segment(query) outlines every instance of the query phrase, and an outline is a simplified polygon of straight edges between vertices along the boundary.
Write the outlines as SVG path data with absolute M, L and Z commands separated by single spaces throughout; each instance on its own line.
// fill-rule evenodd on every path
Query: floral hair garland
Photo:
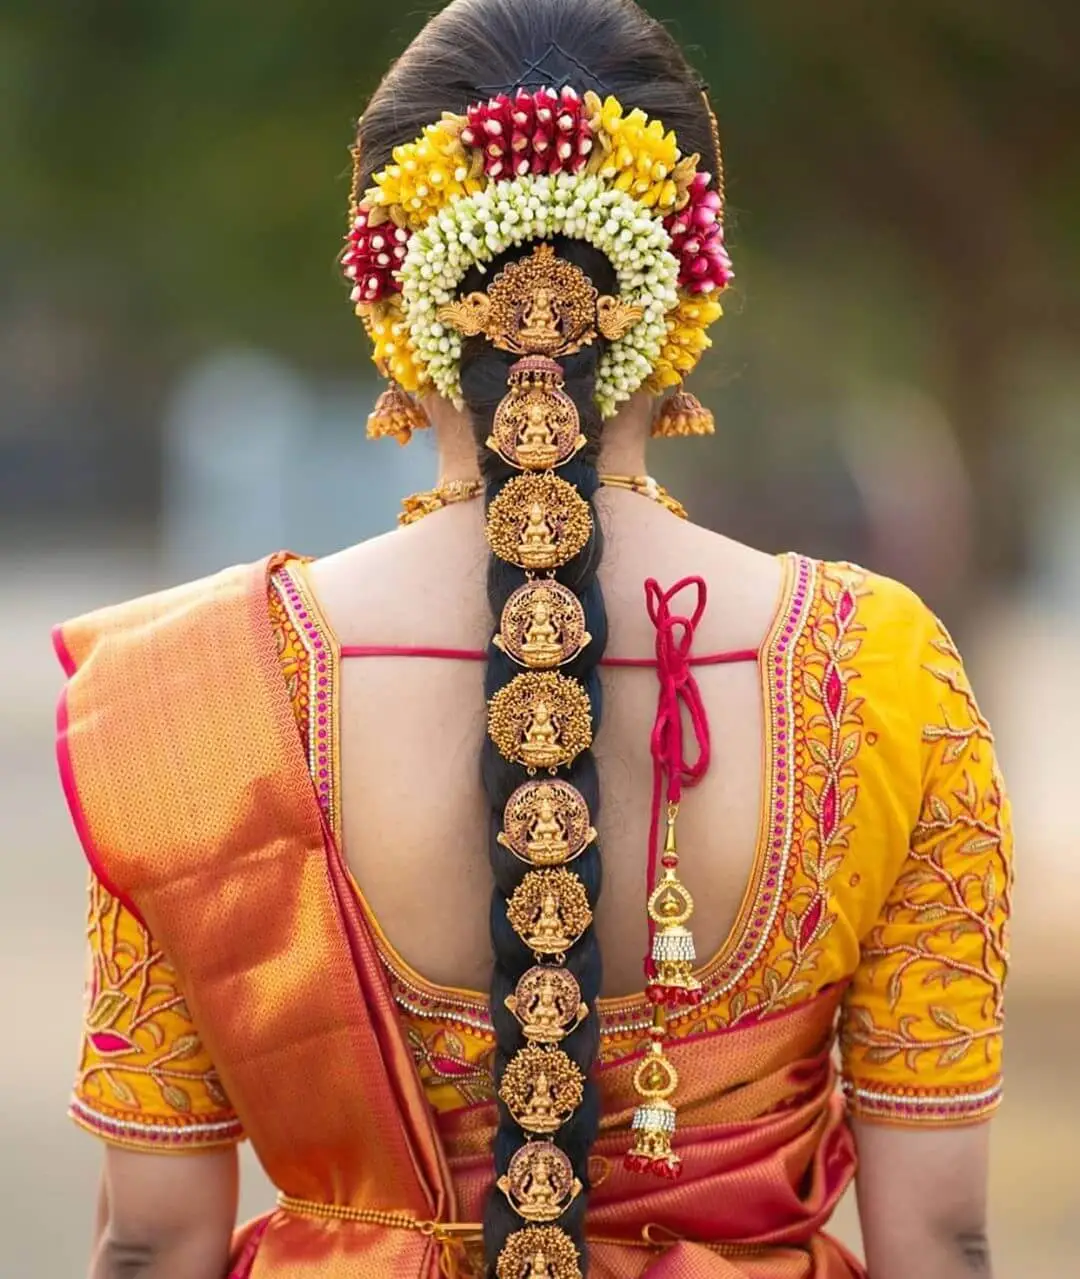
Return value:
M 499 96 L 428 126 L 418 140 L 395 148 L 392 163 L 374 177 L 374 184 L 352 207 L 342 264 L 356 309 L 374 342 L 374 359 L 381 372 L 408 393 L 430 388 L 459 401 L 460 336 L 437 321 L 437 307 L 452 300 L 464 276 L 517 244 L 562 234 L 587 241 L 610 257 L 623 299 L 644 309 L 641 320 L 605 352 L 598 377 L 596 402 L 606 418 L 643 385 L 656 392 L 679 385 L 711 343 L 706 330 L 723 313 L 716 297 L 734 278 L 722 230 L 722 198 L 695 155 L 682 156 L 673 133 L 638 109 L 626 114 L 615 97 L 580 96 L 570 87 Z

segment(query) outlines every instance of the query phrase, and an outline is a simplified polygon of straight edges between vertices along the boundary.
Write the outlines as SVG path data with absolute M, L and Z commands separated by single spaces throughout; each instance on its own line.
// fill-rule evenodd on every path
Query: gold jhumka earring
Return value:
M 691 436 L 707 436 L 715 434 L 715 421 L 713 415 L 692 392 L 680 385 L 660 403 L 653 421 L 652 434 L 653 438 L 683 438 Z M 716 172 L 714 178 L 716 196 L 718 200 L 717 219 L 723 220 L 725 194 L 722 150 L 718 122 L 707 92 L 703 89 L 702 97 L 708 116 L 715 158 Z

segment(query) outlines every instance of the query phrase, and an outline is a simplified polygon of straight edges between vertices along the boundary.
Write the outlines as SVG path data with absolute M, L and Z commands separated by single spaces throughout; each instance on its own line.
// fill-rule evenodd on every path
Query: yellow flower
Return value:
M 591 121 L 599 144 L 594 151 L 588 168 L 618 189 L 630 194 L 644 206 L 666 213 L 677 207 L 685 192 L 685 174 L 676 171 L 681 158 L 674 132 L 666 131 L 659 120 L 651 120 L 638 108 L 625 117 L 619 100 L 609 96 L 593 113 Z
M 460 141 L 460 133 L 465 124 L 464 118 L 447 114 L 439 123 L 427 127 L 419 140 L 394 148 L 392 164 L 374 177 L 375 185 L 364 197 L 369 204 L 387 209 L 395 222 L 417 229 L 423 226 L 454 197 L 473 194 L 483 188 L 482 157 L 479 166 L 466 152 Z
M 655 394 L 680 384 L 695 368 L 702 355 L 713 344 L 706 330 L 723 315 L 722 307 L 718 302 L 707 297 L 681 294 L 679 301 L 666 317 L 667 335 L 655 368 L 647 383 L 647 388 Z
M 374 304 L 359 304 L 356 312 L 362 319 L 373 344 L 373 360 L 381 375 L 394 379 L 406 392 L 416 392 L 427 379 L 413 351 L 404 319 L 399 294 Z

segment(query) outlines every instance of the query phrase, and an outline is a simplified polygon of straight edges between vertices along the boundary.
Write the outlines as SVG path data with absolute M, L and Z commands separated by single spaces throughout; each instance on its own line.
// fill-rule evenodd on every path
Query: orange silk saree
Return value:
M 424 1095 L 371 934 L 313 788 L 266 612 L 266 582 L 279 557 L 72 622 L 57 632 L 57 649 L 70 677 L 59 710 L 59 757 L 63 785 L 87 855 L 100 880 L 140 915 L 175 966 L 195 1021 L 248 1136 L 281 1197 L 278 1209 L 237 1233 L 231 1279 L 478 1275 L 476 1224 L 492 1177 L 490 1149 L 496 1114 L 490 1103 L 436 1116 Z M 858 1263 L 820 1231 L 854 1173 L 854 1149 L 835 1087 L 831 1050 L 840 986 L 811 1001 L 741 1029 L 687 1038 L 670 1046 L 680 1077 L 680 1181 L 672 1184 L 625 1171 L 622 1164 L 634 1102 L 632 1057 L 602 1068 L 603 1132 L 592 1157 L 588 1228 L 592 1276 L 600 1279 L 842 1279 L 864 1275 Z

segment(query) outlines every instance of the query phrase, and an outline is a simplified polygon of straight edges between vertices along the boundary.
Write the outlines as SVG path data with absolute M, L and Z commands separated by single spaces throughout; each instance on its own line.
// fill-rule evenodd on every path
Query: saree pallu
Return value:
M 70 680 L 60 705 L 58 753 L 64 789 L 88 857 L 101 881 L 140 915 L 177 970 L 196 1023 L 252 1145 L 283 1198 L 283 1206 L 237 1233 L 232 1279 L 358 1279 L 476 1273 L 476 1226 L 492 1178 L 490 1147 L 496 1112 L 490 1104 L 436 1117 L 424 1095 L 373 940 L 315 793 L 278 660 L 265 603 L 268 575 L 281 559 L 271 559 L 70 623 L 58 631 L 57 648 Z M 672 1185 L 622 1169 L 633 1104 L 633 1057 L 602 1069 L 603 1131 L 589 1166 L 593 1185 L 587 1227 L 593 1279 L 848 1279 L 864 1272 L 820 1230 L 853 1174 L 854 1150 L 836 1091 L 830 1052 L 839 988 L 745 1029 L 684 1040 L 671 1048 L 679 1074 L 681 1181 Z

